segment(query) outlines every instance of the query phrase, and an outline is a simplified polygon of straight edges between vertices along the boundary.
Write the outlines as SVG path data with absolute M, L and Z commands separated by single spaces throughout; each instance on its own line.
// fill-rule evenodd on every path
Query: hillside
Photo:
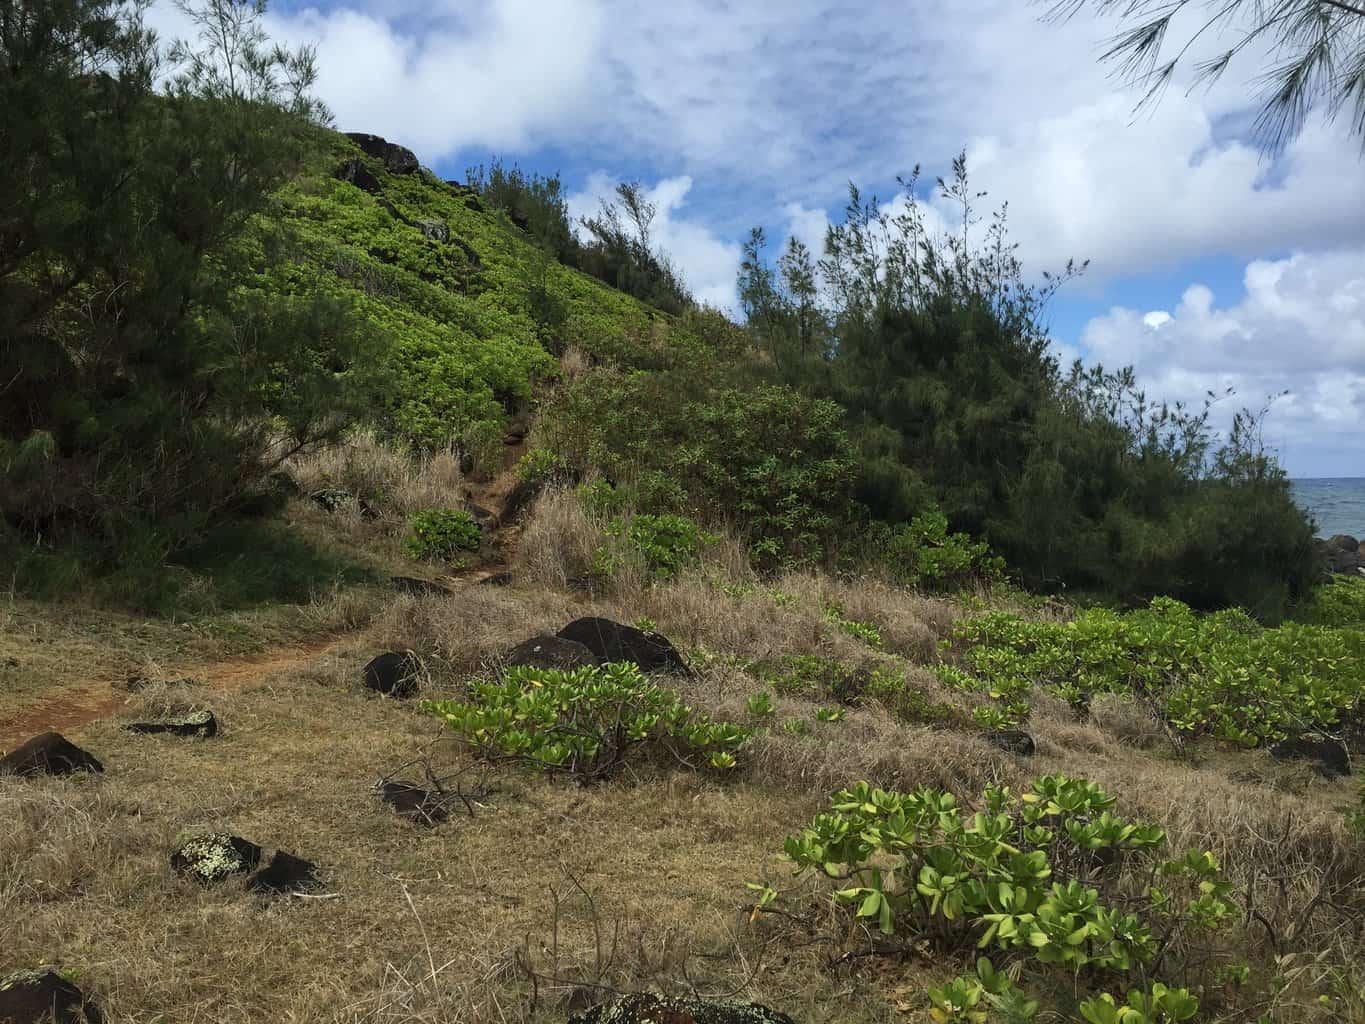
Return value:
M 52 728 L 99 760 L 100 772 L 0 772 L 0 976 L 53 964 L 62 976 L 13 975 L 1 995 L 77 986 L 110 1022 L 398 1021 L 653 1024 L 1048 1021 L 1365 1021 L 1365 809 L 1350 764 L 1365 748 L 1365 586 L 1338 580 L 1275 627 L 1231 609 L 1203 616 L 1174 600 L 1087 608 L 1011 586 L 1000 560 L 933 510 L 892 526 L 856 509 L 855 478 L 866 463 L 839 404 L 784 377 L 745 330 L 706 310 L 667 315 L 559 261 L 478 191 L 430 176 L 401 146 L 329 134 L 221 259 L 236 268 L 236 305 L 267 320 L 322 303 L 362 342 L 351 359 L 309 350 L 328 383 L 353 380 L 364 397 L 335 437 L 298 447 L 165 557 L 56 575 L 77 556 L 47 540 L 21 549 L 51 586 L 15 586 L 0 604 L 0 753 Z M 255 873 L 276 850 L 311 862 L 302 885 Z M 650 991 L 681 1001 L 632 1011 L 590 1008 Z M 293 366 L 266 378 L 280 391 L 310 376 Z M 239 836 L 262 848 L 248 856 L 212 837 Z M 187 735 L 130 731 L 188 721 Z

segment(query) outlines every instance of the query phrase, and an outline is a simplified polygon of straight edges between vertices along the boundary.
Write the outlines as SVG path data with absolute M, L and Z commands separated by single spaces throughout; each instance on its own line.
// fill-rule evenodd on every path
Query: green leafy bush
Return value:
M 991 585 L 1001 581 L 1004 574 L 1004 559 L 991 554 L 987 543 L 972 540 L 966 533 L 950 533 L 947 516 L 938 509 L 914 517 L 910 522 L 893 526 L 883 523 L 870 523 L 862 541 L 854 549 L 865 563 L 884 568 L 896 582 L 931 591 L 949 591 L 976 584 Z
M 467 510 L 431 509 L 415 513 L 409 520 L 410 532 L 404 542 L 408 552 L 415 558 L 449 562 L 457 558 L 461 552 L 477 551 L 481 542 L 481 530 L 476 520 Z
M 1068 622 L 1029 621 L 1001 612 L 967 620 L 954 628 L 950 642 L 962 649 L 965 668 L 944 666 L 939 675 L 950 685 L 989 695 L 1002 719 L 1014 723 L 1027 715 L 1033 686 L 1046 686 L 1079 707 L 1097 693 L 1130 694 L 1148 704 L 1175 729 L 1190 735 L 1206 734 L 1248 746 L 1278 739 L 1297 728 L 1333 727 L 1345 716 L 1358 716 L 1362 707 L 1361 677 L 1365 669 L 1365 632 L 1289 623 L 1276 628 L 1264 628 L 1236 609 L 1202 616 L 1174 599 L 1158 598 L 1147 609 L 1125 614 L 1106 609 L 1087 609 Z
M 717 538 L 701 529 L 692 518 L 673 514 L 651 515 L 639 514 L 626 519 L 617 519 L 608 525 L 606 534 L 624 542 L 630 555 L 638 559 L 654 579 L 662 581 L 674 578 L 684 569 L 699 565 L 702 549 L 707 544 L 714 543 Z M 610 549 L 598 551 L 595 561 L 600 570 L 609 575 L 612 564 Z
M 1316 588 L 1308 605 L 1301 616 L 1304 621 L 1314 624 L 1342 628 L 1365 629 L 1365 578 L 1340 576 L 1328 583 Z
M 1164 969 L 1173 941 L 1195 948 L 1237 917 L 1229 900 L 1230 887 L 1212 854 L 1192 850 L 1176 860 L 1157 860 L 1167 841 L 1161 828 L 1125 820 L 1113 813 L 1114 799 L 1086 780 L 1055 775 L 1038 778 L 1021 797 L 997 786 L 986 789 L 976 811 L 961 807 L 950 793 L 925 788 L 912 793 L 887 792 L 862 783 L 833 795 L 829 809 L 783 846 L 797 873 L 827 880 L 827 895 L 842 918 L 911 944 L 926 941 L 941 949 L 993 948 L 1076 977 L 1098 978 L 1100 972 L 1150 976 Z M 931 1015 L 935 1021 L 984 1021 L 992 1007 L 1011 1020 L 1032 1020 L 1038 1006 L 983 962 L 975 974 L 930 991 Z M 1129 1005 L 1146 1007 L 1152 1021 L 1189 1019 L 1197 1005 L 1187 992 L 1155 984 L 1129 996 Z M 1149 887 L 1135 900 L 1127 878 L 1170 880 L 1168 888 Z M 760 894 L 757 911 L 773 906 L 780 897 L 770 886 L 752 885 Z M 1082 1004 L 1101 1014 L 1113 1000 L 1101 995 Z
M 584 781 L 602 780 L 621 770 L 634 749 L 646 744 L 667 749 L 685 764 L 689 756 L 702 757 L 712 768 L 727 769 L 735 766 L 735 755 L 750 738 L 751 732 L 729 722 L 713 721 L 710 716 L 683 703 L 676 692 L 655 686 L 631 663 L 621 663 L 564 671 L 519 666 L 507 670 L 500 682 L 472 682 L 468 701 L 423 702 L 422 709 L 441 718 L 476 754 L 490 761 L 505 761 L 535 770 L 568 775 Z

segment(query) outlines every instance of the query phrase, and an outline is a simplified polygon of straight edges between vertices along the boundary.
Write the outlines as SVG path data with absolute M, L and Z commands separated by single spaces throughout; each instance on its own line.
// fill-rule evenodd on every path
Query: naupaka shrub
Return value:
M 947 791 L 924 788 L 911 793 L 882 790 L 864 782 L 834 794 L 828 811 L 786 842 L 783 851 L 798 873 L 826 880 L 815 887 L 831 903 L 844 935 L 873 932 L 946 951 L 993 948 L 1006 956 L 1094 981 L 1105 975 L 1139 975 L 1144 987 L 1124 997 L 1131 1005 L 1170 1004 L 1174 1014 L 1132 1019 L 1187 1020 L 1199 1005 L 1187 992 L 1145 983 L 1169 967 L 1170 950 L 1200 944 L 1236 919 L 1230 886 L 1213 854 L 1195 849 L 1171 860 L 1160 860 L 1167 836 L 1158 826 L 1127 820 L 1114 812 L 1115 800 L 1093 782 L 1058 774 L 1040 777 L 1021 795 L 1002 787 L 987 787 L 976 809 L 964 807 Z M 1038 1005 L 998 978 L 987 960 L 974 978 L 961 978 L 929 993 L 935 1021 L 984 1021 L 991 1005 L 1015 1020 L 1031 1020 Z M 1085 1020 L 1108 1021 L 1113 999 L 1098 992 L 1077 1007 Z M 782 898 L 772 886 L 755 885 L 758 915 Z
M 1172 728 L 1189 735 L 1204 734 L 1250 746 L 1276 740 L 1298 728 L 1331 727 L 1362 710 L 1362 675 L 1365 671 L 1365 632 L 1294 623 L 1266 629 L 1237 609 L 1201 616 L 1174 599 L 1157 598 L 1146 608 L 1126 614 L 1107 609 L 1088 609 L 1067 622 L 1028 621 L 1011 614 L 994 612 L 956 625 L 948 643 L 962 652 L 963 666 L 942 666 L 939 674 L 949 685 L 987 694 L 994 703 L 977 710 L 992 722 L 1016 722 L 1027 716 L 1033 687 L 1048 687 L 1081 708 L 1097 693 L 1133 694 L 1158 711 Z
M 677 692 L 654 685 L 630 662 L 569 670 L 554 670 L 523 666 L 509 668 L 498 682 L 472 682 L 467 701 L 422 702 L 422 709 L 441 718 L 480 758 L 573 777 L 584 782 L 607 778 L 622 768 L 635 748 L 650 745 L 668 750 L 685 763 L 695 756 L 713 768 L 726 771 L 736 765 L 735 756 L 753 733 L 730 722 L 714 721 L 709 715 L 682 702 Z
M 477 551 L 481 542 L 481 528 L 470 512 L 465 510 L 443 509 L 429 509 L 415 513 L 409 520 L 410 532 L 404 542 L 408 552 L 415 558 L 452 562 L 462 552 Z

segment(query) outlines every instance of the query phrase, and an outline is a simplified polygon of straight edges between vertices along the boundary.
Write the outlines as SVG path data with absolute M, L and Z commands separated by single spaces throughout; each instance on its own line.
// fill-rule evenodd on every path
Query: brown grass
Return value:
M 285 468 L 306 494 L 326 488 L 338 488 L 363 497 L 385 517 L 404 521 L 411 514 L 422 509 L 461 507 L 464 501 L 465 483 L 457 453 L 449 449 L 423 454 L 410 453 L 382 441 L 370 431 L 359 431 L 342 443 L 291 459 Z
M 1161 823 L 1175 852 L 1194 846 L 1214 850 L 1263 918 L 1238 923 L 1225 942 L 1267 970 L 1278 945 L 1288 986 L 1270 1009 L 1278 1023 L 1365 1019 L 1359 999 L 1319 1008 L 1318 992 L 1358 990 L 1365 938 L 1358 909 L 1365 845 L 1346 830 L 1340 808 L 1354 796 L 1350 782 L 1326 782 L 1253 753 L 1198 747 L 1182 762 L 1129 704 L 1100 699 L 1085 720 L 1060 701 L 1040 695 L 1030 724 L 1039 752 L 1030 760 L 999 752 L 973 731 L 899 721 L 873 702 L 849 709 L 844 722 L 819 723 L 813 712 L 833 701 L 775 695 L 776 712 L 732 776 L 717 779 L 645 761 L 610 784 L 586 789 L 504 772 L 476 815 L 425 831 L 390 814 L 372 792 L 378 778 L 422 758 L 444 773 L 467 766 L 434 719 L 360 688 L 360 666 L 382 649 L 416 650 L 430 669 L 425 696 L 454 696 L 468 677 L 490 670 L 512 644 L 586 614 L 651 621 L 694 659 L 696 677 L 670 680 L 693 705 L 752 726 L 746 698 L 769 687 L 752 664 L 799 653 L 894 669 L 937 702 L 961 701 L 933 680 L 934 644 L 962 613 L 961 606 L 880 583 L 794 573 L 770 585 L 754 580 L 729 547 L 713 553 L 702 570 L 663 587 L 631 576 L 591 593 L 565 587 L 601 536 L 569 495 L 545 496 L 523 533 L 513 587 L 467 585 L 451 596 L 391 597 L 377 618 L 359 592 L 336 590 L 309 609 L 315 627 L 355 632 L 307 665 L 264 678 L 247 691 L 154 689 L 137 696 L 120 716 L 71 735 L 107 764 L 104 778 L 0 781 L 0 971 L 51 961 L 76 969 L 116 1022 L 559 1022 L 590 993 L 651 989 L 759 999 L 806 1023 L 926 1021 L 924 989 L 959 972 L 972 955 L 828 969 L 831 935 L 772 916 L 750 925 L 748 881 L 790 882 L 781 842 L 824 808 L 831 791 L 862 779 L 887 787 L 943 786 L 969 802 L 989 783 L 1023 789 L 1034 776 L 1056 771 L 1092 778 L 1118 797 L 1120 813 Z M 166 859 L 182 829 L 218 827 L 317 861 L 330 899 L 260 899 L 235 882 L 207 890 L 173 877 Z M 140 646 L 138 624 L 120 618 L 42 622 L 37 608 L 11 603 L 4 649 L 45 650 L 65 666 L 113 645 L 174 675 L 169 634 Z M 209 742 L 131 736 L 120 727 L 127 718 L 205 704 L 219 714 L 223 734 Z M 841 632 L 825 607 L 879 627 L 883 651 Z

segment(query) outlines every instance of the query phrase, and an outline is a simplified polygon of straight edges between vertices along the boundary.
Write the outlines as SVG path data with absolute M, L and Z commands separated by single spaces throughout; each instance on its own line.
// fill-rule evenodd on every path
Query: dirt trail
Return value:
M 58 690 L 38 704 L 10 717 L 0 716 L 0 755 L 34 736 L 45 731 L 69 732 L 118 712 L 127 702 L 129 693 L 116 687 L 117 680 L 105 680 L 74 684 Z M 491 512 L 490 545 L 481 565 L 452 573 L 440 582 L 466 585 L 483 583 L 506 574 L 520 529 L 511 522 L 507 503 L 517 484 L 516 463 L 529 445 L 523 433 L 506 437 L 504 468 L 491 482 L 470 482 L 465 488 L 465 500 Z M 283 672 L 306 665 L 358 635 L 356 631 L 269 650 L 258 654 L 177 668 L 175 676 L 194 679 L 203 684 L 192 692 L 228 692 L 239 690 Z

